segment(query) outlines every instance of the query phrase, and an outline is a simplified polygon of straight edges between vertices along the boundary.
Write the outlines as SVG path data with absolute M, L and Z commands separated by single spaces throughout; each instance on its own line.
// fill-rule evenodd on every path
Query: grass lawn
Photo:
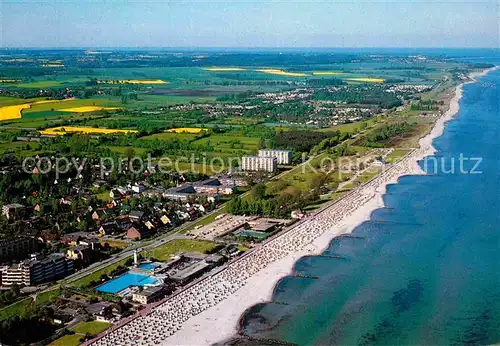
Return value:
M 358 177 L 356 180 L 356 182 L 365 183 L 367 182 L 375 176 L 379 174 L 380 170 L 380 168 L 370 168 L 359 176 Z
M 49 346 L 77 346 L 81 343 L 80 339 L 84 336 L 80 334 L 73 334 L 71 335 L 66 335 L 60 338 L 49 344 Z
M 43 292 L 39 294 L 37 294 L 36 300 L 36 304 L 37 306 L 51 301 L 55 298 L 59 296 L 61 294 L 61 290 L 59 288 L 52 290 Z
M 339 125 L 334 126 L 327 128 L 325 128 L 318 131 L 324 132 L 337 131 L 343 132 L 354 133 L 359 132 L 362 128 L 364 125 L 366 129 L 372 126 L 377 122 L 377 118 L 372 118 L 368 120 L 356 122 Z
M 26 298 L 15 303 L 0 309 L 0 321 L 3 320 L 16 316 L 22 316 L 30 307 L 32 303 L 32 298 Z
M 82 287 L 82 288 L 90 286 L 91 281 L 98 281 L 103 274 L 108 274 L 119 266 L 121 265 L 124 266 L 128 258 L 126 258 L 116 263 L 99 270 L 82 278 L 71 283 L 70 285 L 76 287 Z
M 398 161 L 410 151 L 410 149 L 395 149 L 386 157 L 386 161 L 392 163 L 396 162 Z
M 250 153 L 257 150 L 259 146 L 260 140 L 259 138 L 241 136 L 221 135 L 214 135 L 207 137 L 194 141 L 192 145 L 198 145 L 203 146 L 207 145 L 211 146 L 218 152 L 232 153 L 236 151 L 243 151 L 247 153 Z
M 175 239 L 167 243 L 148 252 L 148 255 L 161 261 L 166 261 L 170 260 L 172 255 L 184 252 L 199 252 L 204 253 L 208 251 L 212 250 L 217 246 L 214 242 L 198 240 L 184 239 Z
M 98 321 L 92 321 L 88 322 L 81 322 L 76 325 L 72 330 L 76 333 L 88 334 L 94 336 L 109 328 L 111 325 L 110 323 Z

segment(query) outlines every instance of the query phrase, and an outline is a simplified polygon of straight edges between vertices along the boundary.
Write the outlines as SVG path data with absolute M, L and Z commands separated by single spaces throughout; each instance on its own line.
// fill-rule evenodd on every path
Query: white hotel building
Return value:
M 277 168 L 278 161 L 276 157 L 249 156 L 243 156 L 241 162 L 242 170 L 249 171 L 259 171 L 276 172 Z
M 292 161 L 293 152 L 289 150 L 280 150 L 264 149 L 260 149 L 258 153 L 259 158 L 260 157 L 273 157 L 277 158 L 277 163 L 280 164 L 285 165 L 289 165 L 293 162 Z

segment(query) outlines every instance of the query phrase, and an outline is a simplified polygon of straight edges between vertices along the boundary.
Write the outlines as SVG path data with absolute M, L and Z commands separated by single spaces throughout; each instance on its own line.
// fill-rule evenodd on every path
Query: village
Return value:
M 66 331 L 84 320 L 114 323 L 141 310 L 144 306 L 161 300 L 206 275 L 211 275 L 227 262 L 303 217 L 300 211 L 293 212 L 287 220 L 257 216 L 241 216 L 218 212 L 225 200 L 247 193 L 254 180 L 277 173 L 278 165 L 290 165 L 293 152 L 281 150 L 260 150 L 258 155 L 242 157 L 242 170 L 192 181 L 191 177 L 176 176 L 176 185 L 172 187 L 160 187 L 151 183 L 150 175 L 160 174 L 153 169 L 142 174 L 137 180 L 121 185 L 112 185 L 97 174 L 98 164 L 92 165 L 86 184 L 82 174 L 73 179 L 64 177 L 52 181 L 50 190 L 55 200 L 32 204 L 37 194 L 26 197 L 26 204 L 14 202 L 2 206 L 2 223 L 12 234 L 0 241 L 0 294 L 8 294 L 20 301 L 29 297 L 55 293 L 59 297 L 44 308 L 53 323 Z M 16 165 L 4 165 L 3 174 L 21 173 Z M 39 168 L 34 167 L 30 173 L 43 179 Z M 205 217 L 210 221 L 196 224 Z

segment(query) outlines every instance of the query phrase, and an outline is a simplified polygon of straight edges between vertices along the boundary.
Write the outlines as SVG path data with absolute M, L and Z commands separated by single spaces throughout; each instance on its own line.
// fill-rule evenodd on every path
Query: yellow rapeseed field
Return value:
M 207 129 L 201 128 L 175 128 L 167 130 L 167 132 L 179 133 L 183 133 L 198 134 Z
M 0 83 L 13 83 L 18 82 L 21 80 L 11 79 L 0 79 Z
M 338 75 L 345 74 L 344 72 L 328 71 L 318 71 L 316 72 L 312 72 L 313 75 Z
M 82 107 L 77 107 L 69 108 L 59 109 L 59 111 L 77 113 L 82 113 L 98 111 L 105 110 L 117 110 L 121 108 L 115 107 L 109 107 L 89 106 L 80 106 Z
M 384 79 L 378 78 L 347 78 L 348 81 L 360 82 L 375 83 L 380 83 L 384 82 Z
M 245 68 L 233 67 L 213 67 L 209 68 L 203 68 L 206 70 L 216 72 L 222 72 L 239 71 L 243 71 L 247 70 Z
M 75 100 L 75 98 L 66 98 L 68 99 L 56 100 L 43 100 L 32 102 L 31 105 L 43 104 L 50 103 L 58 103 L 62 102 L 71 101 Z
M 257 72 L 261 72 L 270 74 L 286 76 L 299 77 L 307 76 L 308 75 L 304 73 L 294 72 L 287 72 L 280 69 L 258 69 Z
M 97 134 L 101 134 L 122 133 L 134 133 L 138 131 L 134 130 L 126 130 L 112 129 L 98 128 L 84 127 L 62 126 L 50 128 L 40 131 L 41 134 L 46 135 L 63 135 L 69 133 L 76 133 Z
M 30 104 L 20 104 L 22 105 L 17 105 L 0 107 L 0 121 L 10 120 L 14 119 L 18 119 L 21 118 L 21 112 L 23 109 L 30 108 Z
M 74 99 L 66 99 L 62 100 L 42 100 L 24 104 L 8 106 L 0 107 L 0 121 L 16 119 L 20 119 L 22 116 L 22 110 L 29 108 L 33 105 L 49 103 L 56 103 L 73 100 Z
M 103 84 L 167 84 L 168 82 L 158 79 L 156 80 L 102 80 L 98 81 L 98 83 Z

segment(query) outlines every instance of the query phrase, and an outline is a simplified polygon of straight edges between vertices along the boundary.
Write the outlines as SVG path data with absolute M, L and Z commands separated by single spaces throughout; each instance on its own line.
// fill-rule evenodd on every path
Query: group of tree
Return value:
M 415 123 L 399 122 L 400 123 L 387 124 L 373 131 L 364 137 L 364 145 L 372 147 L 380 147 L 384 144 L 381 143 L 393 137 L 401 135 L 411 130 L 415 125 Z

